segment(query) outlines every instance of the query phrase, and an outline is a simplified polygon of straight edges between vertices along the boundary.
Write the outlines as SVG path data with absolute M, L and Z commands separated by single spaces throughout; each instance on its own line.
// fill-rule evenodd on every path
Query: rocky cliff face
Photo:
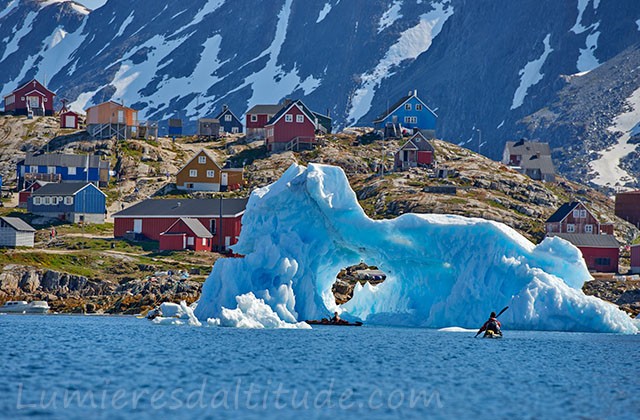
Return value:
M 555 102 L 567 84 L 565 76 L 596 69 L 640 41 L 640 3 L 634 0 L 510 1 L 477 2 L 462 0 L 356 0 L 352 1 L 256 0 L 250 4 L 220 0 L 164 1 L 141 0 L 134 2 L 114 0 L 91 12 L 70 1 L 54 2 L 0 0 L 0 67 L 0 85 L 3 95 L 31 77 L 38 77 L 78 109 L 113 98 L 141 110 L 141 118 L 162 121 L 174 116 L 190 120 L 212 115 L 226 103 L 239 115 L 256 103 L 272 103 L 289 96 L 303 99 L 311 108 L 330 113 L 338 125 L 370 125 L 375 116 L 409 90 L 417 89 L 421 97 L 439 114 L 438 137 L 472 148 L 494 158 L 499 157 L 505 141 L 524 134 L 566 148 L 582 141 L 581 131 L 520 122 L 523 118 L 541 111 Z M 588 147 L 604 147 L 612 142 L 604 124 L 591 124 L 595 117 L 587 102 L 582 101 L 555 118 L 562 124 L 589 127 Z M 611 96 L 610 112 L 619 112 L 624 89 L 611 95 L 605 81 L 611 77 L 640 88 L 638 77 L 631 73 L 593 72 L 598 95 Z M 584 154 L 571 148 L 569 160 Z M 570 175 L 580 175 L 563 165 Z
M 163 302 L 184 300 L 191 303 L 199 297 L 202 284 L 169 276 L 132 280 L 119 284 L 103 280 L 93 280 L 85 277 L 49 270 L 41 270 L 19 265 L 6 265 L 0 272 L 0 301 L 23 299 L 32 300 L 47 300 L 54 312 L 125 313 L 134 314 L 152 308 Z

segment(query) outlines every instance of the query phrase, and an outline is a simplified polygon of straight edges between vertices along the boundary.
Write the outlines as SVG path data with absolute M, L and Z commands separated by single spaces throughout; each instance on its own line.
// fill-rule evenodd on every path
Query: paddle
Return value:
M 496 318 L 497 318 L 509 308 L 509 306 L 507 306 L 503 308 L 496 316 Z M 480 331 L 478 331 L 474 337 L 475 338 L 482 332 Z

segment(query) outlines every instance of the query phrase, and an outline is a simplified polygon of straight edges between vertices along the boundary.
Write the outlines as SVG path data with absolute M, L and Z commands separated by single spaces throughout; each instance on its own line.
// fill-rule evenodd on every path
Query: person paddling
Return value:
M 476 335 L 481 334 L 484 330 L 485 336 L 490 335 L 501 335 L 501 324 L 497 317 L 495 312 L 491 312 L 489 319 L 485 322 Z

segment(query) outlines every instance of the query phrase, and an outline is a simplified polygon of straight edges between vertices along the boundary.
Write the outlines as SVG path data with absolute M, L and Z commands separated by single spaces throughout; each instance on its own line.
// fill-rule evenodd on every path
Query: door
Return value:
M 134 233 L 142 233 L 142 220 L 140 219 L 134 219 L 134 224 L 133 229 Z
M 76 117 L 67 115 L 66 117 L 65 115 L 65 128 L 75 128 L 75 118 Z
M 227 186 L 228 184 L 228 173 L 222 172 L 221 175 L 221 185 L 223 186 Z
M 37 96 L 28 96 L 27 99 L 27 103 L 28 101 L 29 108 L 39 108 L 40 104 L 39 97 Z
M 125 122 L 124 117 L 124 111 L 122 110 L 118 110 L 117 113 L 118 123 L 121 124 Z
M 231 238 L 230 236 L 226 236 L 225 239 L 225 249 L 228 249 L 230 247 L 231 243 Z

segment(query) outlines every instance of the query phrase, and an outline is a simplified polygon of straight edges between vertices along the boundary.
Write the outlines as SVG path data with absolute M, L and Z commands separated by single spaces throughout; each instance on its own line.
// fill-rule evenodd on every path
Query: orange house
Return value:
M 194 191 L 229 191 L 239 189 L 243 182 L 243 168 L 223 168 L 208 154 L 206 150 L 202 149 L 176 174 L 176 187 L 181 190 Z
M 92 137 L 96 139 L 100 139 L 116 137 L 118 139 L 125 139 L 137 136 L 138 122 L 138 111 L 113 101 L 109 101 L 87 108 L 86 111 L 86 118 L 87 130 Z

